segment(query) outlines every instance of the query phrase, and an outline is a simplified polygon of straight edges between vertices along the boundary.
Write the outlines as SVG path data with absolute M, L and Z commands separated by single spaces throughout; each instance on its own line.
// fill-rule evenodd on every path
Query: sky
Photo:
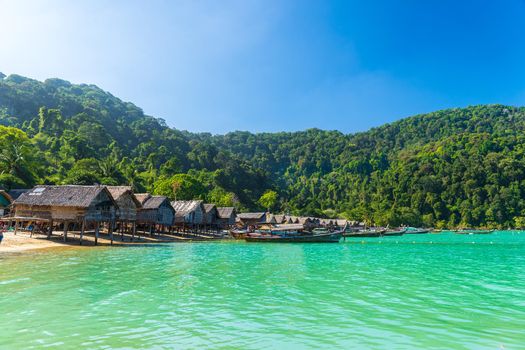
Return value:
M 0 0 L 0 73 L 21 75 L 41 80 L 57 77 L 76 83 L 95 84 L 123 100 L 132 102 L 143 109 L 146 114 L 165 119 L 168 125 L 180 129 L 198 132 L 224 133 L 236 130 L 257 132 L 293 131 L 314 128 L 337 130 L 347 133 L 361 131 L 412 115 L 448 108 L 490 103 L 525 105 L 525 0 L 430 0 L 426 1 L 396 0 L 341 1 L 309 0 L 134 1 Z

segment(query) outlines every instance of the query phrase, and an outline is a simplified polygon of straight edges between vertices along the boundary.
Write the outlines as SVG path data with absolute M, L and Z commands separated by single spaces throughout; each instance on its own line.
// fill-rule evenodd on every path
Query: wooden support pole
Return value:
M 100 228 L 100 223 L 97 221 L 95 224 L 95 245 L 98 245 L 98 240 Z
M 111 245 L 113 245 L 114 237 L 113 238 L 114 225 L 114 221 L 110 221 L 108 224 L 108 227 Z
M 64 221 L 64 224 L 63 239 L 65 243 L 67 240 L 68 224 L 67 220 L 65 223 Z
M 149 231 L 149 236 L 152 237 L 153 228 L 153 224 L 150 224 Z
M 136 229 L 136 223 L 135 220 L 132 224 L 132 241 L 136 240 L 135 239 Z
M 17 235 L 18 229 L 18 220 L 15 220 L 15 224 L 14 235 Z
M 48 233 L 47 235 L 47 239 L 50 239 L 52 234 L 53 226 L 53 222 L 52 219 L 49 223 Z
M 83 243 L 83 237 L 85 229 L 85 220 L 83 220 L 81 225 L 80 238 L 80 245 L 84 244 Z

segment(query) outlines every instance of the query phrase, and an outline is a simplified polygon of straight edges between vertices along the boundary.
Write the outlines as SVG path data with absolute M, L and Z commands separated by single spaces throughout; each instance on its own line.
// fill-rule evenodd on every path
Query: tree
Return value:
M 268 211 L 271 211 L 275 206 L 277 204 L 278 196 L 277 192 L 276 192 L 272 190 L 268 190 L 259 198 L 258 203 Z

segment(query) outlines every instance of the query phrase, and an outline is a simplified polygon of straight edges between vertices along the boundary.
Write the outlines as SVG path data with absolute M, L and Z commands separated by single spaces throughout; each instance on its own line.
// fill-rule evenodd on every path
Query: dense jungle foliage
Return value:
M 138 191 L 148 191 L 179 199 L 199 198 L 222 205 L 234 205 L 242 209 L 258 210 L 267 209 L 297 214 L 339 217 L 394 226 L 401 224 L 441 227 L 472 226 L 505 227 L 525 227 L 525 108 L 491 105 L 446 110 L 411 117 L 361 133 L 346 135 L 341 132 L 312 129 L 301 132 L 260 133 L 234 132 L 223 135 L 187 132 L 169 128 L 163 120 L 145 115 L 139 107 L 121 100 L 93 85 L 75 85 L 61 79 L 51 79 L 41 82 L 16 75 L 5 76 L 0 73 L 0 186 L 8 189 L 30 187 L 37 183 L 58 184 L 130 184 Z

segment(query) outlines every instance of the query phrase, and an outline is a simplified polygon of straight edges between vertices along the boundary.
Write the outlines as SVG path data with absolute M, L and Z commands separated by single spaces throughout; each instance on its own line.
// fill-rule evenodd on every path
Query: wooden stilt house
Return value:
M 137 222 L 149 228 L 150 235 L 155 231 L 160 231 L 164 232 L 165 230 L 173 225 L 175 216 L 175 210 L 171 205 L 167 197 L 163 196 L 152 196 L 148 194 L 137 194 L 136 197 L 142 205 L 138 212 L 137 218 Z
M 257 212 L 253 213 L 238 213 L 237 218 L 242 226 L 255 226 L 266 223 L 267 213 L 265 212 Z
M 199 200 L 192 200 L 188 201 L 174 201 L 170 203 L 176 211 L 175 224 L 180 230 L 181 227 L 184 232 L 188 228 L 193 230 L 198 229 L 205 223 L 205 211 L 203 201 Z
M 66 242 L 68 230 L 71 224 L 80 228 L 80 243 L 86 230 L 94 227 L 95 235 L 95 245 L 98 241 L 101 224 L 107 224 L 111 242 L 113 242 L 112 229 L 118 208 L 106 186 L 87 186 L 67 185 L 65 186 L 37 186 L 31 190 L 21 194 L 13 203 L 12 219 L 15 223 L 15 233 L 19 223 L 25 222 L 45 224 L 48 229 L 48 237 L 50 237 L 55 224 L 63 224 L 63 237 Z
M 116 225 L 115 229 L 123 236 L 126 233 L 131 233 L 133 241 L 136 234 L 136 225 L 138 212 L 142 206 L 141 204 L 135 196 L 132 190 L 131 186 L 106 186 L 116 203 L 118 207 L 116 214 Z
M 204 209 L 204 213 L 205 225 L 208 228 L 217 228 L 217 218 L 218 214 L 217 212 L 217 208 L 215 204 L 203 204 Z
M 234 207 L 218 207 L 217 210 L 217 223 L 220 229 L 227 229 L 235 225 L 236 213 L 236 211 Z

